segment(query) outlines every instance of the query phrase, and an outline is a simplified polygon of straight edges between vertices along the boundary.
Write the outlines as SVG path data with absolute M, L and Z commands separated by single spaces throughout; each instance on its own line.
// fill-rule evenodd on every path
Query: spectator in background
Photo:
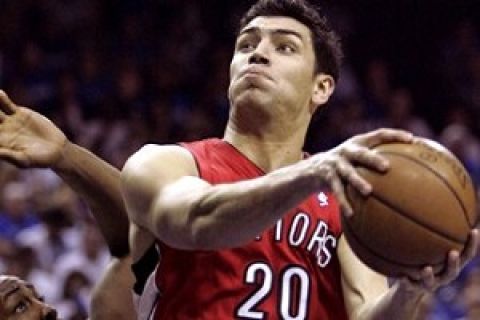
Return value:
M 429 319 L 436 320 L 474 320 L 479 319 L 480 313 L 480 258 L 477 256 L 461 273 L 457 280 L 449 285 L 439 290 L 435 300 L 430 305 Z
M 423 119 L 413 114 L 415 109 L 413 100 L 410 91 L 405 88 L 394 89 L 388 100 L 387 111 L 383 126 L 407 130 L 418 136 L 429 138 L 433 138 L 433 131 Z
M 111 94 L 112 86 L 110 77 L 106 74 L 105 70 L 106 66 L 104 65 L 100 53 L 90 48 L 88 48 L 80 52 L 78 57 L 79 61 L 78 65 L 74 65 L 78 68 L 79 79 L 78 90 L 81 100 L 82 111 L 84 112 L 86 119 L 98 118 L 99 110 L 101 115 L 107 115 L 102 112 L 108 101 L 109 94 Z
M 27 42 L 23 48 L 21 65 L 19 70 L 21 77 L 20 88 L 22 88 L 22 95 L 27 103 L 31 105 L 45 106 L 49 105 L 52 101 L 54 94 L 55 87 L 53 70 L 49 66 L 45 58 L 45 52 L 38 43 L 32 42 Z M 42 110 L 43 112 L 47 112 L 49 110 Z
M 4 271 L 3 274 L 13 275 L 25 280 L 30 283 L 35 283 L 36 288 L 41 292 L 44 297 L 49 299 L 49 301 L 55 301 L 58 297 L 57 287 L 52 285 L 53 281 L 55 281 L 55 275 L 42 269 L 32 248 L 19 245 L 9 258 Z
M 472 78 L 471 85 L 471 101 L 474 108 L 477 116 L 480 116 L 480 49 L 473 54 L 470 60 L 471 80 Z
M 93 285 L 101 280 L 101 276 L 108 265 L 110 257 L 101 235 L 95 225 L 91 222 L 87 222 L 82 228 L 82 242 L 79 250 L 71 250 L 59 258 L 55 264 L 54 272 L 58 281 L 63 287 L 62 293 L 57 304 L 60 315 L 69 318 L 73 318 L 76 313 L 84 319 L 90 312 L 91 307 L 90 301 Z
M 387 62 L 381 59 L 373 59 L 367 66 L 365 84 L 366 82 L 366 87 L 364 93 L 364 97 L 366 104 L 366 111 L 369 117 L 374 119 L 385 118 L 387 112 L 387 108 L 392 89 L 391 86 L 391 74 Z
M 470 174 L 475 184 L 478 186 L 480 185 L 480 141 L 473 131 L 472 124 L 473 114 L 463 107 L 454 105 L 448 112 L 447 120 L 447 124 L 438 137 L 439 142 L 452 151 L 460 160 L 464 165 Z
M 470 104 L 475 93 L 473 90 L 475 86 L 473 85 L 474 79 L 479 77 L 475 75 L 474 61 L 476 56 L 480 51 L 480 43 L 478 35 L 473 22 L 468 20 L 462 20 L 456 27 L 446 40 L 443 47 L 440 67 L 444 77 L 447 82 L 449 90 L 464 101 Z
M 480 268 L 477 264 L 474 268 L 470 268 L 465 280 L 462 288 L 459 295 L 459 300 L 461 301 L 465 311 L 464 316 L 461 320 L 469 320 L 480 319 Z
M 79 250 L 70 250 L 59 257 L 55 264 L 54 273 L 58 276 L 62 283 L 65 283 L 65 280 L 70 273 L 75 270 L 81 271 L 87 279 L 89 283 L 96 283 L 99 281 L 103 271 L 107 266 L 110 258 L 106 247 L 100 233 L 94 224 L 91 222 L 86 224 L 82 227 L 81 238 L 81 244 Z
M 92 284 L 82 270 L 77 268 L 69 271 L 65 276 L 62 288 L 62 294 L 59 302 L 57 302 L 59 314 L 66 319 L 71 320 L 77 319 L 82 320 L 87 319 L 89 312 L 89 298 L 91 294 L 91 290 Z
M 17 182 L 11 182 L 4 186 L 2 197 L 2 210 L 0 213 L 0 237 L 12 241 L 14 241 L 17 235 L 22 231 L 39 223 L 39 221 L 35 214 L 31 212 L 28 201 L 29 199 L 29 190 L 23 183 Z
M 60 207 L 53 207 L 38 213 L 42 223 L 36 225 L 21 232 L 17 238 L 17 242 L 24 246 L 30 247 L 34 250 L 36 257 L 41 267 L 50 272 L 54 272 L 53 268 L 59 257 L 79 247 L 78 243 L 80 242 L 81 236 L 77 228 L 73 228 L 72 218 L 67 211 Z

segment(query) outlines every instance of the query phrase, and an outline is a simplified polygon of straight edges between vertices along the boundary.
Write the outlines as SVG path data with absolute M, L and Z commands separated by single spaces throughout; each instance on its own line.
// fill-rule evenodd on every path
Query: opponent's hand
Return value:
M 477 253 L 480 239 L 480 234 L 478 229 L 472 229 L 470 233 L 468 241 L 464 249 L 461 253 L 455 250 L 449 251 L 444 268 L 439 275 L 435 275 L 433 267 L 431 266 L 427 266 L 417 272 L 410 274 L 403 278 L 399 279 L 399 288 L 408 292 L 416 291 L 419 292 L 432 292 L 440 287 L 448 284 L 457 278 L 461 271 L 469 261 L 473 259 Z
M 357 135 L 347 140 L 343 143 L 327 152 L 318 154 L 310 158 L 317 170 L 318 176 L 326 182 L 332 189 L 339 203 L 342 212 L 348 217 L 352 215 L 353 211 L 345 193 L 345 187 L 348 183 L 362 194 L 366 196 L 372 191 L 371 185 L 356 172 L 355 166 L 360 166 L 383 172 L 389 169 L 389 161 L 371 149 L 381 144 L 398 142 L 403 143 L 409 143 L 413 140 L 413 135 L 406 131 L 390 129 L 379 129 L 368 133 Z
M 0 90 L 0 158 L 20 167 L 54 167 L 61 158 L 63 149 L 67 142 L 66 138 L 62 131 L 57 127 L 48 119 L 40 114 L 27 108 L 15 105 L 4 92 Z

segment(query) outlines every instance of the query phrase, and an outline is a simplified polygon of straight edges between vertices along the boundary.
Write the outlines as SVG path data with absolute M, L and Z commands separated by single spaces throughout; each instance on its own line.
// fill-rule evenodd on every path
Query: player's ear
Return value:
M 311 107 L 311 113 L 313 114 L 319 106 L 324 105 L 328 100 L 332 94 L 334 90 L 335 86 L 335 81 L 332 76 L 322 73 L 318 73 L 320 74 L 315 75 L 314 82 L 312 90 Z

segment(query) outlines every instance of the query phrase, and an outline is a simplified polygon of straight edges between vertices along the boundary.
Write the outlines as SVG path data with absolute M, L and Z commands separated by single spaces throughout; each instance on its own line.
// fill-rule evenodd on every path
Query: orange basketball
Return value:
M 366 198 L 349 185 L 346 192 L 354 211 L 354 217 L 343 219 L 344 234 L 352 249 L 362 261 L 373 269 L 388 276 L 402 276 L 427 265 L 433 266 L 435 272 L 439 272 L 445 263 L 448 252 L 453 249 L 462 250 L 468 239 L 469 233 L 477 221 L 475 190 L 469 175 L 458 159 L 444 147 L 433 141 L 419 137 L 411 144 L 394 143 L 381 145 L 374 149 L 390 161 L 390 170 L 384 174 L 364 168 L 359 168 L 360 174 L 373 185 L 373 193 Z

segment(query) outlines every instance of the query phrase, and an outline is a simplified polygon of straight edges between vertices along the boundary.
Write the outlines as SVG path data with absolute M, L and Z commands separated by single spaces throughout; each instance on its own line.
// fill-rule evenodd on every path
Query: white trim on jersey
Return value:
M 157 268 L 150 274 L 150 275 L 146 282 L 142 293 L 140 296 L 133 292 L 133 300 L 136 311 L 137 316 L 137 320 L 153 320 L 154 315 L 160 292 L 156 284 L 155 279 Z

